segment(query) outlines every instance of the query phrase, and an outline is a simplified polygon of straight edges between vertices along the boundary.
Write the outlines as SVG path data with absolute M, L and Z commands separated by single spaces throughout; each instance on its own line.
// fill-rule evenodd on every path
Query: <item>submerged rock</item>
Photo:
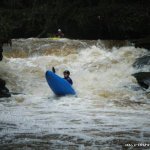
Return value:
M 0 79 L 0 98 L 5 97 L 11 97 L 11 93 L 10 95 L 8 88 L 6 86 L 6 82 L 4 80 Z
M 138 84 L 142 87 L 146 89 L 148 89 L 150 85 L 150 72 L 138 72 L 140 73 L 136 73 L 132 75 L 137 79 Z

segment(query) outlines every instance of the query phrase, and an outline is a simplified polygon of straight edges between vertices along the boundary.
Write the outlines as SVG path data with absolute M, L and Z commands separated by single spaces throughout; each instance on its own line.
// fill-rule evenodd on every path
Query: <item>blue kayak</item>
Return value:
M 56 94 L 55 95 L 61 96 L 70 95 L 75 95 L 76 93 L 72 86 L 71 86 L 69 82 L 57 75 L 51 71 L 47 71 L 45 75 L 47 82 L 52 91 Z

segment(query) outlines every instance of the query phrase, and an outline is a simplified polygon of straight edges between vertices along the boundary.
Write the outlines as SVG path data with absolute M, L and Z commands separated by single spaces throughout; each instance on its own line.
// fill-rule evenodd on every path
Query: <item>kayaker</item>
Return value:
M 73 82 L 72 79 L 68 76 L 70 76 L 70 71 L 66 70 L 62 73 L 64 74 L 64 79 L 67 80 L 72 86 Z
M 73 82 L 72 79 L 70 77 L 70 71 L 66 70 L 63 72 L 64 76 L 65 81 L 66 79 L 72 86 Z M 54 67 L 52 67 L 52 70 L 55 74 L 56 72 L 56 71 Z
M 62 38 L 64 37 L 64 34 L 61 29 L 58 29 L 58 33 L 56 35 L 57 37 Z

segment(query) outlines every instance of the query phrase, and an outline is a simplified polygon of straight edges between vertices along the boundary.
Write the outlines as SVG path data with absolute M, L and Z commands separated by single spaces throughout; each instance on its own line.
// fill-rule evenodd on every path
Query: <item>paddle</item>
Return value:
M 56 71 L 54 67 L 52 67 L 52 72 L 55 73 Z

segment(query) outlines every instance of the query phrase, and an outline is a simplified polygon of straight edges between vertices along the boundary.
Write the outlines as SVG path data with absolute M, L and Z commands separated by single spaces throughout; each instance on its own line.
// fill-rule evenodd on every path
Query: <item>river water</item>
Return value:
M 131 74 L 140 71 L 132 66 L 136 59 L 148 53 L 145 49 L 136 48 L 132 45 L 126 44 L 118 47 L 114 46 L 107 46 L 103 41 L 91 41 L 87 42 L 64 39 L 55 41 L 46 39 L 42 44 L 40 39 L 35 40 L 31 39 L 14 41 L 14 46 L 12 50 L 6 50 L 4 60 L 0 64 L 1 72 L 0 77 L 7 81 L 7 87 L 13 92 L 18 93 L 9 98 L 4 98 L 0 99 L 0 149 L 9 149 L 13 150 L 28 149 L 45 149 L 88 150 L 97 150 L 102 149 L 109 150 L 133 149 L 125 144 L 150 143 L 150 95 L 145 93 L 137 84 L 136 80 Z M 55 66 L 57 73 L 62 77 L 62 72 L 66 69 L 70 70 L 74 85 L 73 85 L 77 92 L 77 97 L 72 96 L 60 97 L 56 97 L 52 92 L 48 86 L 45 79 L 45 74 L 46 70 L 50 70 L 52 66 Z M 142 149 L 147 147 L 138 147 Z M 149 68 L 145 67 L 145 71 Z

